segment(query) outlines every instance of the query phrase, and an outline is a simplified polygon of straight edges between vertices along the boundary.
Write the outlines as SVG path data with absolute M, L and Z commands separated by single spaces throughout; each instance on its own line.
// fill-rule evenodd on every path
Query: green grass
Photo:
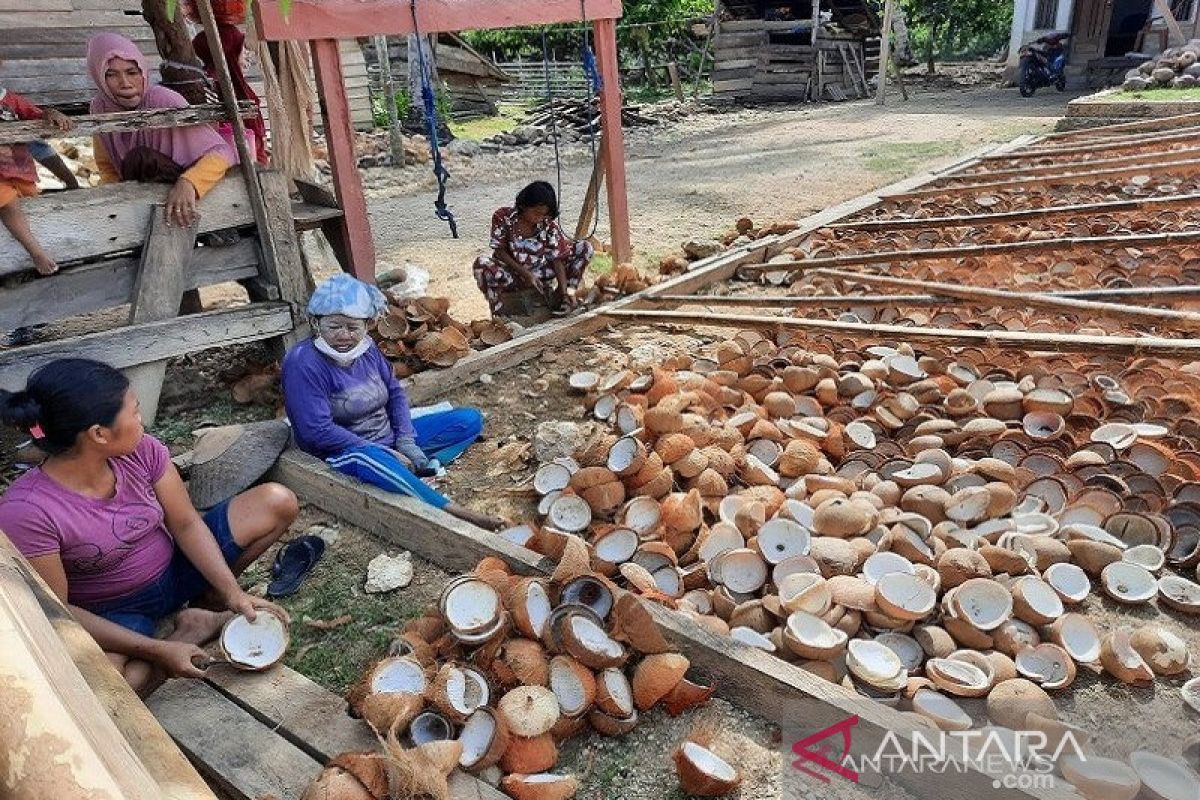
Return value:
M 527 108 L 519 104 L 504 104 L 499 107 L 499 113 L 496 115 L 463 122 L 450 121 L 449 126 L 453 135 L 457 138 L 473 141 L 480 141 L 501 133 L 508 132 L 522 123 Z
M 605 274 L 611 271 L 613 267 L 613 262 L 611 254 L 596 252 L 593 256 L 590 266 L 590 272 L 597 277 Z
M 199 409 L 160 414 L 149 433 L 167 444 L 190 448 L 194 442 L 192 432 L 200 428 L 251 422 L 271 419 L 274 415 L 272 409 L 258 404 L 238 405 L 227 396 L 216 398 Z
M 1120 102 L 1128 100 L 1137 100 L 1157 102 L 1174 102 L 1194 100 L 1200 100 L 1200 87 L 1194 87 L 1185 89 L 1165 88 L 1159 88 L 1113 93 L 1110 97 L 1110 102 Z
M 905 143 L 885 143 L 871 149 L 863 151 L 862 156 L 868 169 L 873 172 L 888 174 L 908 174 L 927 162 L 959 151 L 963 145 L 957 140 Z

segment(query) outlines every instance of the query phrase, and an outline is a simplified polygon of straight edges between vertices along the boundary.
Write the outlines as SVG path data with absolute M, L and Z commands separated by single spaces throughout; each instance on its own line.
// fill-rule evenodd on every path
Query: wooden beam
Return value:
M 28 375 L 37 368 L 58 358 L 75 357 L 96 359 L 120 368 L 178 356 L 210 348 L 255 341 L 285 334 L 293 329 L 291 312 L 285 304 L 266 302 L 125 327 L 0 351 L 0 388 L 15 392 L 23 387 Z
M 926 217 L 873 219 L 834 223 L 828 226 L 831 230 L 889 230 L 911 228 L 974 226 L 1042 219 L 1055 216 L 1102 214 L 1147 209 L 1155 210 L 1176 205 L 1190 207 L 1200 203 L 1200 194 L 1190 194 L 1054 206 L 978 214 Z
M 166 185 L 125 182 L 84 190 L 42 195 L 22 201 L 34 235 L 47 251 L 53 253 L 65 273 L 73 262 L 90 262 L 100 257 L 137 249 L 143 245 L 153 207 L 163 204 L 171 187 Z M 244 184 L 239 178 L 228 177 L 213 188 L 199 204 L 200 217 L 198 233 L 254 224 L 254 219 Z M 0 276 L 33 271 L 33 266 L 26 252 L 9 235 L 0 235 Z
M 629 262 L 632 256 L 628 201 L 626 182 L 619 61 L 617 49 L 615 19 L 597 19 L 592 23 L 597 64 L 602 82 L 599 105 L 602 130 L 601 144 L 607 177 L 607 195 L 609 214 L 611 247 L 614 265 Z
M 669 304 L 732 305 L 771 307 L 842 307 L 865 306 L 874 307 L 962 305 L 956 298 L 937 294 L 805 295 L 751 295 L 669 294 L 644 298 L 644 304 L 657 305 Z M 1072 298 L 1087 300 L 1126 299 L 1141 299 L 1160 304 L 1200 299 L 1200 285 L 1160 287 L 1136 287 L 1077 291 L 1063 290 L 1036 293 L 1032 296 Z M 848 273 L 859 279 L 865 273 Z M 985 302 L 974 305 L 989 305 Z
M 5 723 L 0 728 L 0 795 L 6 798 L 47 797 L 67 799 L 106 798 L 113 800 L 151 800 L 160 796 L 156 784 L 84 680 L 22 575 L 29 567 L 0 532 L 0 632 L 0 705 Z
M 1174 173 L 1192 173 L 1200 171 L 1200 159 L 1183 159 L 1152 164 L 1058 173 L 962 185 L 940 186 L 887 196 L 885 200 L 893 202 L 931 197 L 940 197 L 1015 189 L 1025 189 L 1035 186 L 1088 183 L 1098 180 L 1149 174 Z
M 425 34 L 471 30 L 496 29 L 621 18 L 623 12 L 620 0 L 589 0 L 581 6 L 578 0 L 542 0 L 537 3 L 487 2 L 464 2 L 460 0 L 422 0 L 416 4 L 416 26 L 407 0 L 358 0 L 354 2 L 335 2 L 319 0 L 292 0 L 286 12 L 280 0 L 259 0 L 253 4 L 256 23 L 263 39 L 268 41 L 334 39 L 349 39 L 377 35 L 407 35 L 419 32 Z
M 894 709 L 853 695 L 799 667 L 725 637 L 717 637 L 676 612 L 650 602 L 646 606 L 669 642 L 689 659 L 695 668 L 718 687 L 718 693 L 775 723 L 791 727 L 802 725 L 817 730 L 856 714 L 861 718 L 855 733 L 855 743 L 872 753 L 890 732 L 905 743 L 917 730 Z M 550 560 L 413 499 L 390 494 L 333 472 L 318 459 L 293 450 L 286 451 L 268 477 L 290 487 L 301 499 L 396 546 L 406 548 L 448 570 L 458 572 L 471 570 L 482 556 L 501 558 L 516 574 L 550 574 L 554 566 Z M 965 763 L 961 772 L 956 767 L 923 777 L 904 769 L 890 776 L 923 796 L 965 796 L 991 800 L 1033 800 L 1034 794 L 998 786 L 990 776 Z M 1036 793 L 1041 800 L 1066 800 L 1074 795 L 1059 789 Z
M 1042 308 L 1091 317 L 1114 319 L 1129 323 L 1171 327 L 1193 331 L 1200 327 L 1200 312 L 1153 308 L 1080 299 L 948 283 L 917 280 L 885 275 L 866 274 L 830 269 L 817 269 L 812 274 L 873 285 L 906 289 L 918 289 L 931 293 L 998 307 L 1019 308 Z
M 264 205 L 264 230 L 260 230 L 260 239 L 269 238 L 271 242 L 271 258 L 264 257 L 259 266 L 259 274 L 268 284 L 278 288 L 281 300 L 289 305 L 296 325 L 295 329 L 282 337 L 276 348 L 280 357 L 295 344 L 310 337 L 311 333 L 305 307 L 315 285 L 302 257 L 299 245 L 299 236 L 294 223 L 287 179 L 282 172 L 275 170 L 263 170 L 256 175 Z
M 0 536 L 0 549 L 17 559 L 22 576 L 86 683 L 154 781 L 163 800 L 216 800 L 211 790 L 171 740 L 105 653 L 43 580 L 19 555 L 7 537 Z
M 1093 250 L 1109 247 L 1138 246 L 1157 246 L 1192 243 L 1200 240 L 1200 231 L 1188 231 L 1116 236 L 1063 238 L 940 248 L 923 248 L 852 254 L 759 264 L 741 267 L 742 272 L 776 272 L 788 269 L 804 270 L 849 265 L 888 263 L 896 261 L 937 260 L 994 255 L 1018 252 L 1023 253 L 1053 250 Z
M 1099 126 L 1072 130 L 1050 132 L 1042 135 L 1041 139 L 1045 141 L 1084 140 L 1091 138 L 1098 142 L 1103 141 L 1110 134 L 1121 135 L 1128 131 L 1151 132 L 1178 127 L 1180 123 L 1200 123 L 1200 111 L 1182 114 Z
M 1088 336 L 1052 333 L 933 328 L 884 324 L 854 323 L 794 317 L 769 317 L 750 315 L 722 315 L 667 311 L 613 310 L 606 314 L 615 319 L 652 324 L 750 328 L 774 330 L 807 330 L 827 332 L 872 339 L 898 340 L 910 343 L 958 347 L 993 347 L 1030 352 L 1077 352 L 1124 356 L 1154 356 L 1168 358 L 1195 358 L 1200 356 L 1200 341 L 1154 337 L 1108 336 Z
M 193 124 L 229 121 L 229 115 L 222 106 L 214 103 L 184 108 L 157 109 L 71 116 L 73 127 L 70 133 L 71 137 L 82 137 L 105 133 L 186 126 Z M 0 144 L 16 144 L 38 139 L 55 134 L 42 120 L 0 123 Z M 246 104 L 239 108 L 245 114 L 251 114 L 250 106 Z
M 1154 165 L 1159 162 L 1166 156 L 1176 160 L 1192 158 L 1200 155 L 1200 146 L 1168 151 L 1158 151 L 1095 159 L 1077 165 L 1093 169 L 1142 164 Z M 945 176 L 941 181 L 968 181 L 984 179 L 995 179 L 1054 174 L 1062 171 L 1068 164 L 1058 164 L 1032 165 L 974 173 Z
M 885 0 L 883 19 L 881 30 L 878 82 L 876 98 L 876 105 L 885 105 L 885 96 L 889 63 L 891 51 L 891 40 L 895 0 Z M 814 6 L 818 5 L 814 0 Z
M 1043 157 L 1053 157 L 1086 153 L 1101 152 L 1107 150 L 1150 147 L 1167 142 L 1190 140 L 1200 135 L 1200 125 L 1165 131 L 1161 134 L 1120 136 L 1094 143 L 1068 144 L 1064 146 L 1030 147 L 1006 153 L 997 153 L 984 156 L 983 160 L 989 161 L 1006 160 L 1019 160 Z
M 1168 0 L 1154 0 L 1154 6 L 1159 15 L 1164 19 L 1171 37 L 1175 44 L 1184 44 L 1187 40 L 1167 1 Z
M 344 216 L 330 224 L 342 232 L 340 238 L 355 277 L 370 283 L 375 281 L 376 255 L 369 224 L 369 216 L 360 176 L 358 170 L 351 110 L 344 82 L 338 41 L 334 38 L 321 38 L 311 42 L 313 69 L 316 80 L 335 195 Z M 380 15 L 371 15 L 361 6 L 353 8 L 347 5 L 351 15 L 373 25 L 381 24 Z M 293 14 L 315 7 L 307 3 L 294 2 L 292 8 Z M 265 14 L 266 1 L 254 4 L 256 16 Z M 403 16 L 393 2 L 391 17 Z M 338 8 L 338 3 L 321 4 L 322 9 Z M 264 20 L 259 16 L 260 32 Z

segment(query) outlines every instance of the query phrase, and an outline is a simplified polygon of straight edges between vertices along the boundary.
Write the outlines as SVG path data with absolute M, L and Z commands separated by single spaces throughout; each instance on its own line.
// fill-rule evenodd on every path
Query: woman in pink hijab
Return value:
M 103 183 L 131 180 L 174 183 L 165 203 L 168 221 L 183 226 L 191 225 L 197 215 L 197 203 L 238 161 L 237 151 L 208 124 L 197 124 L 184 127 L 147 129 L 94 135 L 95 157 Z M 175 91 L 148 82 L 145 57 L 135 44 L 125 37 L 112 33 L 100 33 L 89 38 L 87 57 L 89 71 L 98 91 L 90 106 L 91 113 L 188 107 L 187 101 Z

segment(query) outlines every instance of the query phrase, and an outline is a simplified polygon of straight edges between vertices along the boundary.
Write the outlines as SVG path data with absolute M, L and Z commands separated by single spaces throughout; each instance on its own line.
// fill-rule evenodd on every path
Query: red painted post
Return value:
M 593 24 L 597 63 L 603 82 L 600 99 L 602 142 L 607 169 L 607 193 L 610 221 L 611 246 L 614 263 L 628 262 L 632 255 L 626 182 L 621 110 L 622 106 L 616 34 L 616 23 L 614 19 L 596 19 Z
M 355 142 L 350 105 L 345 89 L 338 41 L 333 39 L 316 39 L 311 42 L 314 72 L 321 101 L 321 110 L 336 199 L 343 212 L 341 220 L 342 242 L 331 242 L 343 248 L 356 278 L 373 283 L 375 279 L 376 257 L 370 229 L 366 203 L 355 154 Z

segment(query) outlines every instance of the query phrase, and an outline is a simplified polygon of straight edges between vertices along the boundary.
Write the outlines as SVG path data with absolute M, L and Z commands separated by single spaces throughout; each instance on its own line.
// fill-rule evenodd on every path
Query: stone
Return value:
M 565 421 L 539 423 L 534 436 L 534 452 L 539 462 L 544 463 L 560 458 L 571 458 L 585 443 L 588 433 L 581 424 Z
M 705 240 L 701 239 L 692 239 L 682 243 L 682 248 L 689 257 L 695 259 L 701 259 L 710 257 L 723 251 L 723 245 L 718 241 L 710 239 Z
M 369 562 L 364 590 L 368 593 L 383 593 L 406 587 L 412 582 L 414 572 L 410 553 L 402 552 L 397 556 L 390 556 L 386 554 L 380 554 Z
M 310 526 L 304 531 L 304 535 L 316 536 L 322 539 L 328 547 L 335 544 L 340 536 L 340 530 L 335 526 L 327 525 L 318 523 Z
M 482 154 L 483 149 L 479 143 L 474 141 L 462 139 L 457 139 L 446 145 L 446 150 L 451 153 L 467 158 L 473 158 Z

